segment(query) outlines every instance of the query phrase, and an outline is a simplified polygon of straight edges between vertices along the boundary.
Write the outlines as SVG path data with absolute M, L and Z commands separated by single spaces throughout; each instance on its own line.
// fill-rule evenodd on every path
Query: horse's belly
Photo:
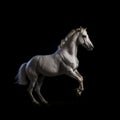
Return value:
M 44 75 L 47 76 L 56 76 L 61 74 L 61 72 L 59 68 L 60 68 L 60 63 L 56 60 L 52 58 L 47 59 L 43 58 L 42 59 L 39 64 L 39 72 Z
M 39 72 L 45 76 L 56 76 L 61 74 L 58 70 L 48 69 L 41 69 Z

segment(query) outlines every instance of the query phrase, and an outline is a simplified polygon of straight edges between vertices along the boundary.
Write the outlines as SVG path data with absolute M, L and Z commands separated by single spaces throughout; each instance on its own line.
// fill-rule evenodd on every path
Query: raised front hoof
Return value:
M 76 91 L 75 92 L 77 96 L 81 96 L 82 92 L 82 90 L 78 88 L 74 90 Z

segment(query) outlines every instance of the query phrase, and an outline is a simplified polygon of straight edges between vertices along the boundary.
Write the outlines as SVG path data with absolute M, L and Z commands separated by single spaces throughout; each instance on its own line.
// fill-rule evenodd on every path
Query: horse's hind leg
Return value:
M 35 90 L 39 98 L 43 103 L 47 104 L 48 103 L 42 95 L 40 91 L 41 87 L 43 83 L 43 81 L 45 77 L 43 76 L 39 76 L 39 77 L 36 84 Z
M 39 104 L 39 103 L 34 97 L 32 93 L 35 85 L 38 78 L 37 74 L 34 72 L 29 73 L 27 74 L 30 81 L 28 88 L 29 89 L 27 89 L 29 94 L 31 98 L 34 103 Z

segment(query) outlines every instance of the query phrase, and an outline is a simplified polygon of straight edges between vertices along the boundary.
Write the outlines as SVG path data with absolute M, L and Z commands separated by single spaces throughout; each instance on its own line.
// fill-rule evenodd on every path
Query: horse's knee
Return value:
M 79 76 L 81 77 L 79 78 L 80 82 L 83 82 L 83 76 Z
M 40 87 L 39 86 L 35 86 L 35 90 L 34 88 L 35 92 L 39 92 L 40 91 Z

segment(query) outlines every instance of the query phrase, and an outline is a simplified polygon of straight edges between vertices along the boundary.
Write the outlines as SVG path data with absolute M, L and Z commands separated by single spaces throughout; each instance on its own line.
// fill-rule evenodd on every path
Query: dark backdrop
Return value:
M 93 5 L 83 3 L 79 5 L 81 6 L 75 4 L 70 6 L 65 4 L 46 7 L 41 8 L 41 6 L 24 5 L 20 6 L 18 4 L 15 6 L 9 6 L 4 15 L 4 29 L 6 33 L 4 37 L 4 48 L 5 50 L 3 55 L 4 57 L 3 61 L 6 63 L 7 68 L 4 66 L 4 76 L 5 88 L 2 84 L 3 92 L 3 100 L 5 104 L 5 112 L 12 112 L 11 115 L 13 117 L 15 113 L 21 117 L 24 115 L 29 116 L 34 116 L 41 117 L 51 115 L 49 116 L 54 116 L 55 112 L 59 116 L 63 115 L 61 114 L 86 117 L 90 112 L 90 117 L 95 112 L 100 114 L 102 113 L 97 111 L 102 107 L 102 112 L 107 106 L 107 97 L 110 93 L 108 88 L 106 87 L 109 81 L 100 75 L 104 76 L 106 64 L 104 64 L 105 58 L 101 55 L 107 56 L 109 52 L 106 49 L 107 41 L 108 43 L 106 34 L 108 34 L 105 29 L 110 29 L 110 26 L 108 22 L 111 17 L 107 15 L 110 13 L 106 10 L 102 12 L 103 6 Z M 27 62 L 29 59 L 35 55 L 42 54 L 50 54 L 56 51 L 57 47 L 60 43 L 61 39 L 63 39 L 71 29 L 77 28 L 80 26 L 87 27 L 88 34 L 95 47 L 93 51 L 89 52 L 85 49 L 80 46 L 78 51 L 78 56 L 80 63 L 78 70 L 83 75 L 84 79 L 84 84 L 85 90 L 80 97 L 77 97 L 74 92 L 74 90 L 78 85 L 77 81 L 67 76 L 63 76 L 55 77 L 50 78 L 46 77 L 42 89 L 42 93 L 45 98 L 49 101 L 49 106 L 37 106 L 32 103 L 30 99 L 26 90 L 26 86 L 21 86 L 14 84 L 15 80 L 14 77 L 15 77 L 20 66 L 23 62 Z M 102 70 L 99 69 L 102 68 Z

